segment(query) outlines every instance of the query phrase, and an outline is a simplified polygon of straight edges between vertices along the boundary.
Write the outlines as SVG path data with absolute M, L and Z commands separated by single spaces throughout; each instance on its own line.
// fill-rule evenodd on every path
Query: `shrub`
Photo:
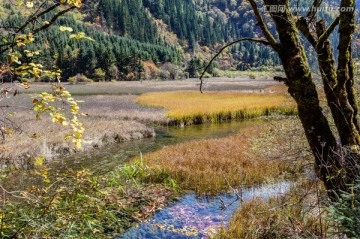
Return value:
M 170 74 L 169 72 L 164 70 L 160 70 L 159 75 L 158 73 L 158 78 L 161 80 L 166 80 L 170 78 Z
M 144 64 L 145 79 L 147 80 L 151 80 L 155 79 L 159 76 L 160 72 L 159 68 L 151 61 L 145 61 Z
M 169 79 L 174 80 L 181 78 L 182 72 L 177 65 L 167 62 L 161 68 L 162 71 L 167 71 L 169 75 Z
M 252 79 L 256 79 L 257 75 L 256 73 L 248 73 L 249 78 Z
M 68 80 L 71 84 L 82 83 L 89 83 L 93 82 L 93 80 L 89 78 L 88 79 L 85 75 L 81 74 L 78 74 L 72 77 L 68 78 Z
M 99 68 L 95 69 L 95 71 L 94 76 L 96 81 L 104 81 L 105 79 L 106 74 L 104 70 L 100 68 Z
M 119 72 L 119 70 L 116 65 L 113 64 L 109 67 L 108 72 L 108 76 L 109 76 L 111 80 L 117 80 Z
M 206 78 L 210 78 L 212 76 L 207 72 L 206 71 L 203 77 Z
M 223 75 L 221 71 L 222 70 L 220 70 L 217 68 L 216 67 L 213 71 L 213 76 L 216 77 L 222 77 Z
M 329 218 L 330 222 L 336 226 L 340 226 L 340 232 L 346 234 L 348 238 L 355 239 L 360 237 L 360 216 L 359 218 L 360 212 L 360 180 L 357 180 L 355 185 L 349 185 L 350 192 L 342 192 L 339 196 L 337 201 L 332 203 L 328 208 L 329 214 Z

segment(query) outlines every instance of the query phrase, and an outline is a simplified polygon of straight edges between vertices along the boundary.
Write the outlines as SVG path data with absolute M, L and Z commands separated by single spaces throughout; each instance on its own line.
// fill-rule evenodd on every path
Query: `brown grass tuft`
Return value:
M 230 186 L 235 188 L 243 185 L 247 186 L 262 183 L 268 179 L 278 177 L 283 171 L 285 167 L 282 163 L 268 160 L 251 150 L 251 145 L 250 138 L 258 136 L 260 130 L 257 124 L 256 127 L 247 128 L 242 132 L 239 135 L 225 138 L 195 141 L 167 147 L 154 153 L 146 154 L 143 159 L 145 164 L 151 167 L 160 167 L 167 174 L 178 182 L 184 189 L 192 189 L 199 193 L 215 193 L 228 190 Z

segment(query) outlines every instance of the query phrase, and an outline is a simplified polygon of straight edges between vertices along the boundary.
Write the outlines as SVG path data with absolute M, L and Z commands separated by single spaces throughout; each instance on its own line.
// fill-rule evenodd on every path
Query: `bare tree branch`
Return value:
M 16 32 L 17 33 L 18 33 L 25 29 L 27 26 L 38 18 L 54 10 L 62 4 L 58 3 L 46 9 L 40 13 L 35 15 L 31 18 L 26 21 Z
M 265 37 L 270 44 L 274 49 L 275 50 L 277 50 L 279 44 L 274 37 L 267 28 L 267 27 L 260 13 L 256 3 L 254 0 L 247 0 L 249 1 L 251 5 L 257 20 L 259 25 Z
M 307 16 L 310 20 L 311 23 L 314 19 L 316 19 L 317 10 L 320 6 L 322 4 L 323 0 L 314 0 L 313 5 L 312 3 L 312 7 L 307 15 Z
M 24 24 L 19 27 L 15 34 L 19 33 L 24 30 L 31 24 L 35 22 L 42 16 L 48 13 L 53 11 L 57 8 L 62 5 L 61 3 L 57 3 L 52 6 L 37 14 L 27 20 Z M 42 26 L 38 28 L 34 29 L 32 29 L 30 33 L 34 35 L 48 28 L 55 23 L 56 20 L 60 17 L 68 12 L 77 8 L 74 4 L 73 6 L 67 8 L 61 11 L 54 15 L 50 21 L 48 21 Z M 0 50 L 0 54 L 2 54 L 12 48 L 18 44 L 14 41 L 7 43 L 0 46 L 0 47 L 4 47 L 5 45 L 5 48 Z M 88 0 L 83 0 L 82 3 L 84 3 Z M 37 12 L 39 11 L 38 9 Z
M 249 41 L 261 43 L 267 46 L 271 46 L 271 44 L 267 41 L 265 39 L 255 38 L 242 38 L 227 44 L 223 47 L 220 50 L 217 54 L 213 57 L 212 58 L 203 71 L 200 77 L 199 76 L 200 82 L 200 92 L 203 93 L 203 77 L 206 72 L 209 68 L 213 62 L 224 50 L 233 45 L 239 43 L 243 41 Z
M 72 6 L 68 8 L 62 11 L 61 11 L 58 13 L 49 21 L 44 25 L 34 30 L 32 33 L 35 34 L 46 29 L 51 26 L 51 25 L 55 23 L 55 22 L 59 17 L 72 10 L 77 8 L 76 6 Z
M 296 22 L 296 26 L 299 31 L 300 31 L 313 47 L 315 47 L 317 43 L 317 36 L 315 31 L 310 30 L 309 22 L 308 22 L 307 18 L 303 17 L 300 17 Z
M 320 37 L 319 35 L 319 39 L 316 45 L 316 49 L 317 49 L 323 46 L 324 42 L 327 40 L 334 30 L 338 25 L 340 21 L 340 17 L 337 17 L 333 22 L 326 30 Z

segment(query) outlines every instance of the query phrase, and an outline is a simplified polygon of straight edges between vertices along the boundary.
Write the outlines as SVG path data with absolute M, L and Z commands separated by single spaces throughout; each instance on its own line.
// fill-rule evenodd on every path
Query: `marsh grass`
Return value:
M 251 201 L 243 203 L 235 213 L 232 218 L 229 227 L 220 230 L 216 238 L 227 239 L 247 239 L 260 238 L 265 239 L 288 238 L 327 238 L 326 235 L 330 229 L 326 219 L 326 214 L 323 205 L 318 202 L 324 202 L 325 188 L 320 182 L 304 179 L 298 181 L 297 185 L 293 186 L 288 193 L 270 198 L 268 202 L 260 198 L 256 198 Z
M 267 115 L 274 113 L 289 115 L 296 113 L 295 102 L 286 95 L 282 93 L 255 93 L 233 92 L 207 92 L 203 94 L 199 92 L 164 92 L 160 93 L 148 93 L 138 97 L 135 102 L 148 106 L 163 107 L 168 110 L 168 117 L 175 119 L 179 124 L 197 124 L 207 122 L 211 122 L 215 123 L 230 120 L 250 118 Z
M 197 193 L 214 194 L 227 191 L 232 187 L 237 188 L 241 186 L 247 186 L 260 184 L 266 181 L 271 181 L 279 177 L 284 172 L 286 165 L 282 162 L 273 160 L 269 160 L 251 150 L 251 145 L 250 138 L 255 137 L 262 131 L 256 127 L 251 127 L 246 129 L 238 135 L 225 138 L 194 141 L 167 147 L 158 151 L 143 155 L 142 162 L 150 169 L 143 179 L 149 183 L 160 174 L 176 181 L 182 189 L 190 189 L 196 191 Z M 141 159 L 137 158 L 131 163 L 135 164 Z

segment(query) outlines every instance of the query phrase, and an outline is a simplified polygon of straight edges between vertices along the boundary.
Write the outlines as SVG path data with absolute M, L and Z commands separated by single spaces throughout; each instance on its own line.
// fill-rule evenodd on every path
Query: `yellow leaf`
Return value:
M 39 157 L 35 158 L 35 165 L 40 166 L 40 167 L 43 166 L 44 161 L 44 157 Z
M 82 1 L 80 0 L 75 0 L 74 5 L 79 8 L 82 6 Z
M 27 8 L 33 8 L 34 4 L 33 1 L 28 1 L 26 4 Z
M 73 32 L 73 29 L 70 27 L 60 26 L 59 29 L 60 31 L 65 32 L 63 31 Z
M 30 86 L 28 82 L 25 82 L 21 83 L 21 86 L 25 89 L 31 88 L 30 87 Z
M 22 42 L 18 42 L 16 43 L 18 47 L 22 47 L 26 45 Z

